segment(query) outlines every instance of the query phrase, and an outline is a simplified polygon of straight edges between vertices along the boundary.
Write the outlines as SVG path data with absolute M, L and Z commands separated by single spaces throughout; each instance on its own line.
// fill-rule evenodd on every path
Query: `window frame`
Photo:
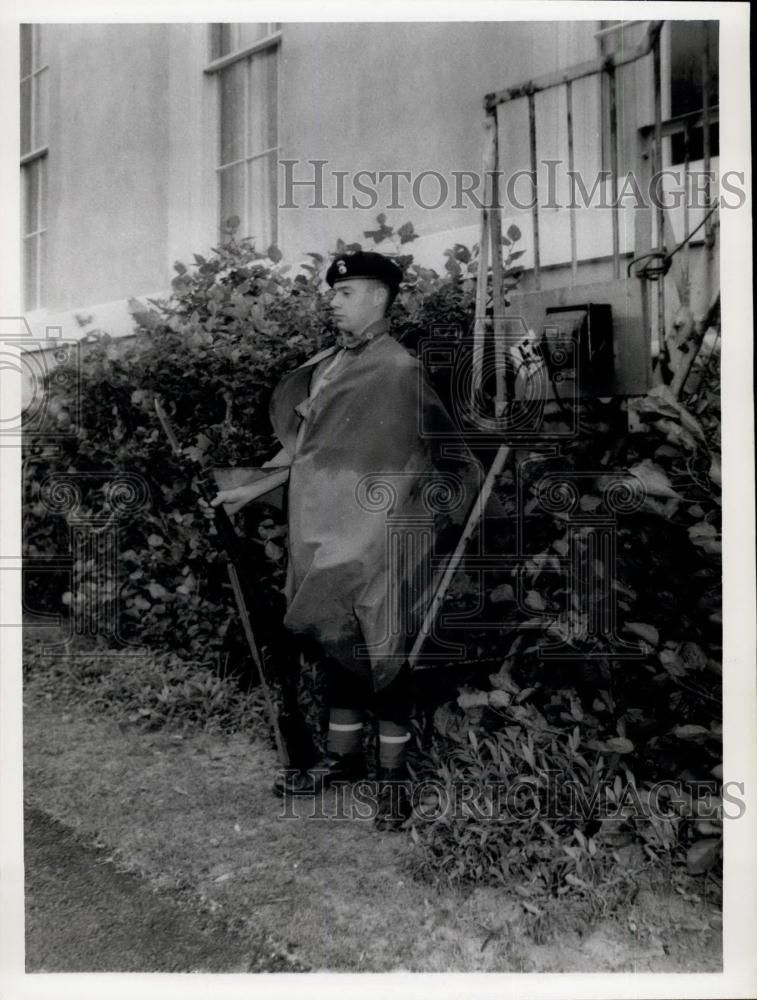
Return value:
M 661 54 L 662 86 L 663 120 L 678 117 L 673 114 L 673 34 L 679 23 L 676 19 L 666 23 L 663 30 Z M 683 150 L 678 149 L 678 157 L 675 153 L 673 137 L 669 137 L 663 140 L 663 165 L 664 169 L 680 167 L 684 164 L 685 154 Z M 719 70 L 719 55 L 716 42 L 714 49 L 710 46 L 710 58 L 714 58 L 718 71 L 717 99 L 714 103 L 710 100 L 709 109 L 719 115 L 720 95 Z M 719 156 L 719 124 L 715 131 L 716 138 L 714 142 L 710 138 L 710 158 L 716 160 Z M 720 27 L 717 19 L 691 18 L 686 20 L 705 25 L 712 20 L 718 24 L 717 33 L 718 39 Z M 689 155 L 690 162 L 701 162 L 704 156 L 696 156 L 693 151 Z M 704 94 L 701 104 L 694 114 L 704 109 Z M 699 51 L 700 57 L 705 50 L 701 47 Z M 685 114 L 678 113 L 680 117 L 685 117 Z
M 47 141 L 35 147 L 34 142 L 37 137 L 37 98 L 41 85 L 42 74 L 49 73 L 49 61 L 36 64 L 35 60 L 40 44 L 39 36 L 42 25 L 35 23 L 21 23 L 19 27 L 19 45 L 23 61 L 24 29 L 29 28 L 30 48 L 29 72 L 19 78 L 20 129 L 20 144 L 23 140 L 27 121 L 30 148 L 20 153 L 21 187 L 21 216 L 22 284 L 24 310 L 33 311 L 43 306 L 44 242 L 48 232 L 47 219 L 47 160 L 49 149 Z M 29 214 L 30 203 L 29 192 L 35 190 L 30 177 L 34 170 L 38 170 L 36 189 L 36 208 L 37 229 L 27 230 L 26 220 Z M 30 276 L 27 266 L 26 248 L 31 242 L 34 246 L 34 275 Z M 29 82 L 28 96 L 23 95 L 23 86 Z
M 672 33 L 680 21 L 668 19 L 663 26 L 660 38 L 661 95 L 661 110 L 663 122 L 672 119 L 672 70 L 671 65 Z M 602 170 L 610 170 L 611 156 L 609 82 L 603 73 L 600 88 L 600 161 Z M 600 21 L 598 30 L 594 33 L 598 48 L 598 56 L 608 56 L 613 50 L 613 42 L 608 43 L 608 39 L 616 40 L 626 30 L 648 25 L 649 19 L 632 20 Z M 654 119 L 652 85 L 651 80 L 652 70 L 651 63 L 643 71 L 647 77 L 647 85 L 641 93 L 648 92 L 642 107 L 647 107 L 649 120 L 646 124 L 651 124 Z M 683 165 L 683 158 L 674 160 L 671 138 L 663 138 L 662 164 L 666 168 Z M 687 21 L 705 22 L 718 19 L 688 18 Z M 711 107 L 718 107 L 719 102 Z
M 228 163 L 220 163 L 222 117 L 221 104 L 223 97 L 220 74 L 224 70 L 242 61 L 247 64 L 243 97 L 244 105 L 243 118 L 246 130 L 250 128 L 249 107 L 249 76 L 253 58 L 259 54 L 280 48 L 283 33 L 279 24 L 274 22 L 266 22 L 268 32 L 260 39 L 219 56 L 214 56 L 215 35 L 220 23 L 209 24 L 208 38 L 208 61 L 203 71 L 206 76 L 213 77 L 216 82 L 216 122 L 213 159 L 216 184 L 216 225 L 223 233 L 225 220 L 222 216 L 220 175 L 233 167 L 271 157 L 280 151 L 280 66 L 277 58 L 276 72 L 275 117 L 274 121 L 276 144 L 253 153 L 247 153 Z M 266 221 L 266 228 L 269 232 L 268 246 L 278 242 L 278 223 L 277 200 L 275 197 L 270 217 Z M 244 212 L 250 212 L 249 185 L 249 170 L 244 170 Z M 276 169 L 278 164 L 274 163 L 272 173 L 275 195 L 277 182 Z M 248 149 L 248 134 L 245 130 L 244 149 Z M 250 218 L 242 220 L 253 225 L 255 220 Z

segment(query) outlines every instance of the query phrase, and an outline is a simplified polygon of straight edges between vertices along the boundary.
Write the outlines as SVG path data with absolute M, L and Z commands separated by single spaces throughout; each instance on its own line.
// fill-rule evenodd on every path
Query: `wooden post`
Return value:
M 683 277 L 682 284 L 685 300 L 681 298 L 681 305 L 688 305 L 690 301 L 690 283 L 691 263 L 689 238 L 690 234 L 689 193 L 690 161 L 690 124 L 686 122 L 684 128 L 684 191 L 685 195 L 683 205 L 683 238 L 686 242 L 683 250 L 682 273 Z
M 612 238 L 613 276 L 616 281 L 620 279 L 619 220 L 618 189 L 618 146 L 617 123 L 617 100 L 615 71 L 612 66 L 607 72 L 609 81 L 610 143 L 611 182 L 612 202 Z
M 532 208 L 534 281 L 536 290 L 540 290 L 541 286 L 540 265 L 540 244 L 538 198 L 538 173 L 536 127 L 535 97 L 533 92 L 528 92 L 529 132 L 530 164 L 533 179 L 533 204 Z
M 566 85 L 566 107 L 568 150 L 568 165 L 569 175 L 572 180 L 574 173 L 574 139 L 572 93 L 572 82 L 568 81 Z M 572 196 L 569 207 L 571 255 L 571 277 L 573 286 L 577 284 L 578 275 L 576 219 Z
M 471 402 L 471 412 L 475 413 L 478 405 L 477 396 L 482 384 L 485 337 L 487 294 L 490 209 L 485 203 L 482 209 L 479 240 L 479 255 L 476 294 L 472 363 Z M 496 166 L 496 119 L 488 114 L 485 123 L 486 134 L 483 161 L 483 177 L 491 176 L 493 193 L 496 194 L 497 187 L 495 174 Z
M 653 53 L 654 115 L 654 159 L 653 172 L 655 184 L 659 187 L 662 164 L 662 122 L 660 45 L 658 36 L 654 44 Z M 667 365 L 668 361 L 665 333 L 665 310 L 664 279 L 657 282 L 657 318 L 658 326 L 657 333 L 661 360 Z M 657 224 L 656 242 L 658 251 L 664 251 L 664 210 L 660 201 L 656 211 Z
M 491 252 L 492 260 L 492 303 L 495 374 L 495 415 L 498 420 L 505 411 L 505 366 L 506 362 L 505 345 L 504 299 L 503 294 L 501 210 L 499 200 L 498 170 L 499 166 L 498 127 L 496 108 L 492 116 L 494 122 L 493 133 L 494 167 L 492 189 L 492 204 L 490 218 Z

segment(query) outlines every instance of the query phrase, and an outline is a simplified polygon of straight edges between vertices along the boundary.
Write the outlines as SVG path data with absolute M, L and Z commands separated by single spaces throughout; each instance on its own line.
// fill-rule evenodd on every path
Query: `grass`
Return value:
M 178 726 L 176 717 L 158 729 L 133 711 L 93 712 L 93 706 L 108 707 L 110 696 L 97 702 L 93 695 L 103 680 L 82 683 L 75 671 L 66 675 L 63 663 L 29 671 L 25 691 L 25 791 L 30 802 L 83 835 L 107 846 L 119 864 L 242 933 L 259 934 L 263 927 L 281 954 L 309 969 L 340 971 L 718 971 L 721 967 L 719 910 L 698 893 L 696 881 L 643 886 L 623 910 L 592 925 L 564 905 L 551 917 L 561 925 L 559 935 L 540 934 L 518 896 L 504 888 L 453 888 L 417 882 L 409 874 L 414 861 L 412 840 L 404 835 L 377 832 L 370 822 L 313 817 L 309 801 L 299 802 L 287 817 L 269 789 L 277 764 L 267 741 L 249 735 L 260 731 L 253 702 L 241 704 L 238 725 L 214 709 L 201 712 L 194 724 Z M 87 676 L 109 677 L 106 688 L 114 692 L 118 670 L 102 652 Z M 124 688 L 136 693 L 154 664 L 133 661 Z
M 159 729 L 165 726 L 192 728 L 216 728 L 241 731 L 263 730 L 265 725 L 262 697 L 258 691 L 242 691 L 234 678 L 220 675 L 208 664 L 184 661 L 174 654 L 137 651 L 112 652 L 85 648 L 73 652 L 41 651 L 33 647 L 25 649 L 24 672 L 27 685 L 31 685 L 38 694 L 90 706 L 124 722 L 146 729 Z

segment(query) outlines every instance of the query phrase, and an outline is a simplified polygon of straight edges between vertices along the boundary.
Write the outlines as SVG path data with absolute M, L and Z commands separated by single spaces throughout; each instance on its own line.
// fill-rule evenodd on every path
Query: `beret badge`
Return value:
M 359 251 L 352 253 L 342 254 L 334 259 L 328 269 L 325 277 L 328 285 L 333 288 L 336 282 L 357 278 L 366 278 L 378 280 L 394 291 L 398 289 L 402 280 L 402 271 L 395 262 L 380 253 L 369 251 Z

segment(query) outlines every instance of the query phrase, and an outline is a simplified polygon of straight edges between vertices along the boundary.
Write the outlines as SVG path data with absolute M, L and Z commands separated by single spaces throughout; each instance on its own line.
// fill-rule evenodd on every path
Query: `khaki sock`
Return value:
M 330 712 L 327 745 L 328 752 L 340 755 L 359 753 L 362 749 L 363 721 L 363 712 L 358 709 L 332 708 Z
M 379 720 L 379 763 L 382 768 L 393 769 L 401 769 L 405 763 L 406 749 L 410 736 L 407 727 L 387 720 Z

